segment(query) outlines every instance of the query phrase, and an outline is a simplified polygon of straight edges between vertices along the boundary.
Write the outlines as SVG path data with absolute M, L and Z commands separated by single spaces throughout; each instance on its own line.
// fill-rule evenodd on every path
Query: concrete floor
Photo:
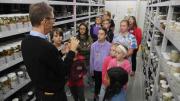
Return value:
M 130 77 L 129 80 L 127 92 L 127 101 L 145 101 L 144 90 L 144 76 L 142 70 L 143 69 L 141 63 L 142 65 L 141 61 L 143 60 L 139 57 L 142 57 L 139 55 L 141 55 L 139 51 L 137 58 L 137 68 L 136 75 L 134 77 Z M 85 88 L 85 93 L 86 101 L 93 101 L 93 93 L 92 88 L 88 87 Z M 69 95 L 68 100 L 69 101 L 74 101 L 71 95 L 70 97 Z

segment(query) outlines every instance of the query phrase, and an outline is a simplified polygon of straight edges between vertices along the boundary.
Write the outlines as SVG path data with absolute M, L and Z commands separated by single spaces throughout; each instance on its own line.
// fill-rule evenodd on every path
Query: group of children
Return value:
M 135 69 L 131 68 L 135 67 L 132 61 L 136 62 L 134 57 L 132 58 L 133 55 L 136 56 L 138 48 L 141 42 L 141 36 L 142 38 L 141 32 L 136 23 L 135 17 L 130 17 L 129 20 L 122 20 L 120 24 L 120 33 L 114 35 L 114 29 L 115 25 L 113 19 L 112 21 L 110 12 L 106 11 L 102 17 L 97 17 L 94 25 L 91 26 L 90 31 L 90 36 L 89 33 L 88 28 L 86 24 L 82 23 L 79 25 L 79 29 L 78 33 L 77 38 L 80 42 L 79 47 L 77 50 L 73 65 L 69 71 L 70 73 L 67 79 L 67 84 L 69 87 L 75 101 L 85 101 L 84 92 L 84 83 L 83 79 L 87 72 L 94 80 L 95 84 L 94 97 L 94 101 L 97 101 L 98 98 L 101 101 L 125 101 L 128 78 L 128 75 L 134 75 Z M 63 32 L 60 28 L 56 28 L 50 33 L 51 40 L 58 50 L 62 57 L 66 57 L 65 56 L 68 50 L 68 43 L 62 44 L 63 36 Z

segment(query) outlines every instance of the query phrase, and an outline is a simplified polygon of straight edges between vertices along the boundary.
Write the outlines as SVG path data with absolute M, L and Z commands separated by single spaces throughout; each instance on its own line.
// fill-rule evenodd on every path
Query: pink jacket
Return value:
M 110 56 L 107 56 L 104 60 L 102 67 L 102 82 L 105 86 L 107 84 L 107 80 L 105 78 L 106 72 L 107 74 L 107 69 L 111 60 L 114 58 Z
M 127 74 L 130 74 L 132 69 L 131 68 L 131 62 L 130 64 L 129 60 L 125 59 L 122 64 L 118 65 L 117 62 L 117 60 L 116 59 L 112 59 L 110 62 L 108 67 L 107 70 L 113 67 L 117 66 L 121 67 L 129 73 Z

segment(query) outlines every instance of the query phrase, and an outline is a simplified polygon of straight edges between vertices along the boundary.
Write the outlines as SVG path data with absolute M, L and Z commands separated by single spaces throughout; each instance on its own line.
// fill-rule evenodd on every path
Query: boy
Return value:
M 101 27 L 102 21 L 101 17 L 96 17 L 96 19 L 95 24 L 92 25 L 90 29 L 90 33 L 91 37 L 93 39 L 93 43 L 94 42 L 98 40 L 98 32 Z
M 113 39 L 114 35 L 113 31 L 110 29 L 110 24 L 111 26 L 110 21 L 111 20 L 104 20 L 102 23 L 102 27 L 107 30 L 107 35 L 106 40 L 110 42 L 111 43 Z

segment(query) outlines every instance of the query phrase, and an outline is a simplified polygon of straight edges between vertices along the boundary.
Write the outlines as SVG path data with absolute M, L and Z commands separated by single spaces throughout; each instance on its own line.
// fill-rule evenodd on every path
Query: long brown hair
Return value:
M 131 17 L 134 21 L 132 27 L 134 28 L 135 27 L 136 29 L 137 25 L 137 22 L 135 16 L 130 16 L 129 20 Z

